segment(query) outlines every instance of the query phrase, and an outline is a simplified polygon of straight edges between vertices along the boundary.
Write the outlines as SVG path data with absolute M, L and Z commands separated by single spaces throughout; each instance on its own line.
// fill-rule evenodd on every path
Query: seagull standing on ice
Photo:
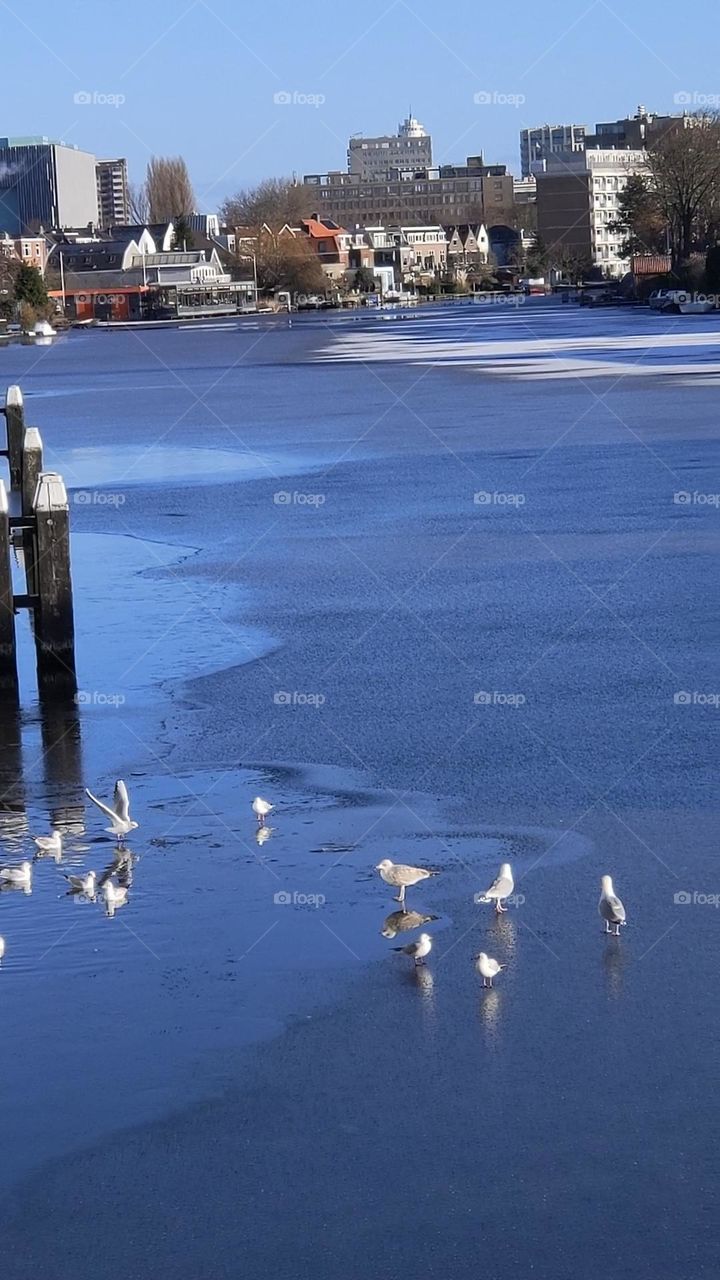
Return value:
M 480 952 L 476 958 L 476 969 L 483 979 L 483 987 L 493 987 L 493 978 L 505 967 L 498 963 L 495 959 L 490 957 L 484 952 Z
M 503 913 L 508 909 L 502 906 L 502 900 L 508 898 L 514 892 L 514 882 L 510 863 L 503 863 L 500 868 L 499 874 L 485 893 L 479 896 L 476 900 L 480 902 L 489 902 L 494 900 L 496 913 Z
M 62 833 L 55 828 L 50 836 L 42 836 L 34 837 L 34 842 L 38 851 L 35 857 L 44 856 L 51 856 L 58 862 L 62 855 Z
M 129 798 L 126 783 L 122 780 L 118 780 L 115 785 L 113 800 L 113 808 L 111 808 L 86 789 L 86 796 L 110 819 L 112 826 L 105 829 L 120 842 L 131 830 L 138 828 L 138 823 L 129 818 Z
M 624 906 L 620 899 L 614 893 L 612 878 L 608 875 L 602 875 L 601 880 L 602 889 L 598 907 L 599 914 L 605 922 L 605 933 L 619 936 L 620 926 L 626 924 L 626 914 Z M 615 925 L 614 932 L 609 926 Z
M 126 904 L 128 897 L 128 889 L 117 885 L 111 880 L 107 880 L 104 884 L 102 889 L 108 915 L 113 916 L 116 909 Z
M 393 948 L 394 951 L 400 952 L 413 958 L 415 965 L 424 964 L 425 958 L 430 952 L 432 948 L 432 939 L 430 935 L 426 933 L 421 933 L 417 941 L 398 947 Z
M 96 872 L 90 871 L 86 875 L 82 876 L 69 874 L 65 876 L 70 886 L 69 892 L 75 894 L 81 894 L 94 901 L 96 894 Z
M 264 826 L 266 817 L 272 810 L 274 806 L 272 804 L 261 797 L 257 796 L 252 800 L 252 809 L 256 817 L 260 827 Z
M 8 866 L 0 868 L 0 880 L 8 884 L 16 885 L 24 888 L 26 892 L 30 891 L 32 880 L 32 864 L 28 861 L 24 861 L 18 866 L 14 867 Z
M 404 904 L 406 889 L 424 880 L 439 873 L 434 871 L 402 864 L 395 864 L 390 860 L 386 858 L 374 867 L 379 873 L 384 882 L 400 890 L 399 894 L 395 900 Z

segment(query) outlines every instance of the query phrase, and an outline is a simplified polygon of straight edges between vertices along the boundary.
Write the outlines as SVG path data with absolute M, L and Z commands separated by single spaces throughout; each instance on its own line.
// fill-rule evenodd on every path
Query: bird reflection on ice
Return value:
M 502 1007 L 502 993 L 495 986 L 482 989 L 478 1007 L 480 1021 L 490 1040 L 495 1040 L 499 1032 Z
M 611 997 L 617 999 L 623 995 L 624 975 L 626 959 L 621 942 L 613 936 L 613 941 L 608 943 L 603 954 L 603 964 L 608 992 Z

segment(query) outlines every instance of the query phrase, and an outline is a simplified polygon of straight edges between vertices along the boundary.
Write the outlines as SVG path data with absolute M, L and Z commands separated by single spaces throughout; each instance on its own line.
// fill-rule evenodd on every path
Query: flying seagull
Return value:
M 10 884 L 21 886 L 27 889 L 30 887 L 32 879 L 32 864 L 28 861 L 24 861 L 17 866 L 8 866 L 0 868 L 0 881 Z
M 82 894 L 94 901 L 96 894 L 96 872 L 90 871 L 86 875 L 82 876 L 69 874 L 65 876 L 70 886 L 69 892 L 75 894 Z
M 507 898 L 514 892 L 514 883 L 510 863 L 503 863 L 500 868 L 499 874 L 485 893 L 479 896 L 476 900 L 480 902 L 489 902 L 495 900 L 495 909 L 498 914 L 506 912 L 506 908 L 502 906 L 502 900 Z
M 402 864 L 395 864 L 390 860 L 386 858 L 374 867 L 379 873 L 384 882 L 400 890 L 399 894 L 395 900 L 404 903 L 405 899 L 406 888 L 414 885 L 439 873 L 434 871 Z
M 394 951 L 400 952 L 413 958 L 415 965 L 423 964 L 426 956 L 430 953 L 432 946 L 432 939 L 430 935 L 426 933 L 421 933 L 417 941 L 409 943 L 403 946 L 393 948 Z
M 113 808 L 111 808 L 86 789 L 86 795 L 110 820 L 112 825 L 105 829 L 119 841 L 131 831 L 138 827 L 138 823 L 129 818 L 129 798 L 126 783 L 122 780 L 118 780 L 115 785 L 113 800 Z
M 269 814 L 274 807 L 271 803 L 257 795 L 252 802 L 252 809 L 256 817 L 260 827 L 264 826 L 266 816 Z
M 619 936 L 620 926 L 626 924 L 626 914 L 624 906 L 620 899 L 614 893 L 612 878 L 608 875 L 602 875 L 601 880 L 602 892 L 599 900 L 598 909 L 600 916 L 605 922 L 605 933 Z M 609 926 L 615 925 L 614 932 Z
M 498 963 L 495 959 L 490 957 L 484 952 L 480 952 L 476 958 L 476 969 L 483 979 L 483 987 L 493 987 L 493 978 L 505 967 Z
M 59 830 L 54 829 L 50 836 L 40 836 L 34 837 L 34 842 L 37 848 L 37 852 L 36 857 L 43 856 L 51 856 L 58 862 L 62 854 L 62 835 Z

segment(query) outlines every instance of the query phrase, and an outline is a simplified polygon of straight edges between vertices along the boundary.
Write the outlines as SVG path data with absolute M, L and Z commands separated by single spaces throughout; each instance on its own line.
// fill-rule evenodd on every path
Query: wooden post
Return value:
M 33 505 L 37 524 L 35 572 L 38 599 L 35 610 L 35 635 L 39 690 L 63 695 L 76 690 L 72 588 L 70 567 L 69 512 L 67 495 L 62 478 L 54 472 L 44 472 L 40 474 Z
M 0 480 L 0 697 L 17 699 L 18 693 L 16 654 L 15 623 L 10 546 L 8 500 L 4 482 Z
M 24 405 L 22 392 L 20 386 L 12 385 L 7 388 L 6 397 L 5 412 L 7 431 L 7 450 L 10 474 L 10 486 L 13 491 L 20 490 L 22 482 L 22 453 L 24 434 Z
M 33 504 L 39 477 L 42 471 L 43 449 L 40 433 L 37 428 L 27 427 L 24 432 L 21 469 L 22 516 L 31 516 L 33 512 Z

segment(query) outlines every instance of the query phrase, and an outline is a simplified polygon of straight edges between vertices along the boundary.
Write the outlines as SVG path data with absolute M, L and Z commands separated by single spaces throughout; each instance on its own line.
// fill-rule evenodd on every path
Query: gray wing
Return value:
M 613 895 L 602 897 L 600 904 L 600 913 L 602 917 L 610 923 L 624 923 L 626 919 L 625 909 L 620 899 Z
M 497 897 L 501 898 L 507 896 L 512 892 L 514 885 L 506 876 L 498 875 L 486 892 L 486 897 Z
M 129 821 L 129 798 L 125 782 L 122 780 L 118 780 L 115 785 L 114 794 L 114 807 L 116 815 L 123 821 Z

